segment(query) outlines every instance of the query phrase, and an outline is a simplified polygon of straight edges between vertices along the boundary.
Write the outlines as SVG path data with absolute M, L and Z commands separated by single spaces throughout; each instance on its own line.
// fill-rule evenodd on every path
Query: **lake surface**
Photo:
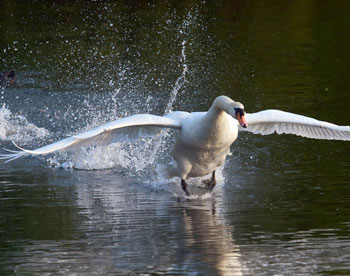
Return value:
M 219 183 L 211 194 L 201 188 L 201 180 L 189 180 L 190 200 L 185 198 L 178 179 L 165 179 L 158 173 L 159 165 L 170 160 L 170 152 L 177 133 L 170 131 L 163 137 L 93 149 L 82 149 L 72 153 L 21 159 L 0 166 L 0 275 L 338 275 L 350 275 L 350 142 L 320 141 L 285 135 L 259 136 L 242 132 L 231 149 L 233 154 L 218 172 Z M 176 1 L 74 1 L 43 1 L 5 0 L 0 3 L 0 48 L 1 72 L 13 68 L 17 71 L 17 82 L 14 87 L 0 88 L 0 148 L 14 149 L 11 140 L 23 147 L 32 149 L 116 119 L 136 113 L 163 114 L 169 110 L 206 111 L 216 96 L 224 94 L 244 103 L 248 113 L 273 108 L 310 116 L 342 125 L 350 125 L 350 97 L 349 84 L 350 62 L 350 37 L 346 35 L 350 22 L 350 6 L 349 1 Z

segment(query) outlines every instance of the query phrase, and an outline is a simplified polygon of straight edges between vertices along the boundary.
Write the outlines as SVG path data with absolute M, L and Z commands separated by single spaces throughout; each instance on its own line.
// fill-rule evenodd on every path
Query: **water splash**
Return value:
M 7 108 L 4 103 L 0 110 L 0 141 L 10 141 L 21 142 L 21 144 L 26 144 L 38 138 L 43 138 L 49 135 L 49 131 L 44 128 L 38 127 L 31 123 L 29 123 L 26 117 L 19 115 L 15 115 Z
M 60 157 L 55 157 L 49 161 L 51 165 L 56 166 L 87 170 L 108 169 L 118 167 L 127 168 L 137 174 L 141 174 L 145 168 L 154 166 L 158 159 L 158 155 L 163 149 L 168 150 L 167 143 L 168 132 L 165 132 L 162 136 L 151 139 L 145 139 L 142 141 L 131 144 L 127 143 L 117 143 L 106 147 L 88 148 L 80 149 L 74 154 L 72 160 L 67 163 L 67 161 L 60 162 L 56 160 Z M 170 93 L 170 97 L 165 108 L 164 113 L 165 114 L 171 111 L 177 96 L 186 82 L 186 75 L 188 74 L 188 70 L 186 52 L 186 41 L 184 38 L 182 42 L 180 61 L 182 65 L 182 70 L 181 74 L 177 79 Z M 188 22 L 187 19 L 183 24 L 183 29 L 187 28 Z M 95 112 L 99 114 L 99 110 L 95 110 Z M 93 124 L 96 125 L 96 119 Z
M 183 86 L 187 81 L 186 78 L 186 74 L 188 73 L 188 69 L 186 55 L 185 51 L 186 49 L 186 40 L 183 40 L 182 42 L 182 46 L 181 57 L 180 62 L 182 63 L 182 67 L 183 69 L 181 74 L 177 79 L 173 89 L 171 92 L 169 101 L 168 102 L 164 113 L 168 113 L 173 110 L 172 109 L 174 103 L 176 99 L 178 93 Z
M 173 88 L 171 91 L 169 100 L 168 101 L 167 105 L 164 111 L 164 115 L 172 111 L 173 105 L 179 92 L 181 91 L 181 89 L 187 81 L 186 76 L 189 72 L 187 63 L 186 50 L 186 41 L 187 40 L 183 39 L 181 45 L 182 45 L 181 52 L 180 62 L 182 65 L 182 70 L 181 74 L 177 79 Z M 158 153 L 161 146 L 164 145 L 164 141 L 160 139 L 156 142 L 153 150 L 150 154 L 150 160 L 155 161 L 157 153 Z M 186 18 L 182 25 L 182 30 L 181 28 L 179 32 L 183 34 L 185 29 L 187 29 L 189 22 Z M 188 17 L 191 14 L 189 13 Z M 166 136 L 166 134 L 163 135 Z

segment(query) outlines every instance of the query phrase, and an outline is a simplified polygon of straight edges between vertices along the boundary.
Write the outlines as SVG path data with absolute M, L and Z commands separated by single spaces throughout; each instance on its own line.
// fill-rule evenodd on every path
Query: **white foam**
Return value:
M 0 141 L 14 141 L 23 144 L 30 142 L 34 139 L 41 138 L 45 137 L 49 135 L 49 131 L 44 128 L 38 127 L 31 123 L 29 123 L 27 119 L 23 116 L 19 115 L 14 115 L 4 104 L 0 109 Z

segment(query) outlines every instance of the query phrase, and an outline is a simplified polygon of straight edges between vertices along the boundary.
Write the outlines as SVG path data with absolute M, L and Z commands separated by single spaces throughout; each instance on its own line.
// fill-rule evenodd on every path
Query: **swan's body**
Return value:
M 181 126 L 181 130 L 172 153 L 173 158 L 175 159 L 177 168 L 179 173 L 178 175 L 181 179 L 185 179 L 188 177 L 196 177 L 206 175 L 210 173 L 223 164 L 230 149 L 230 145 L 235 141 L 238 135 L 238 121 L 224 111 L 211 109 L 205 113 L 195 113 L 189 114 L 185 121 L 184 120 Z
M 163 116 L 159 116 L 147 114 L 138 114 L 108 123 L 91 130 L 59 141 L 34 150 L 23 149 L 16 145 L 21 151 L 10 151 L 6 154 L 2 154 L 0 158 L 9 161 L 28 155 L 43 155 L 55 152 L 73 150 L 79 147 L 105 145 L 119 141 L 135 139 L 139 137 L 157 135 L 165 128 L 171 128 L 179 130 L 179 135 L 173 150 L 172 155 L 175 161 L 173 166 L 169 170 L 169 176 L 180 176 L 183 189 L 188 196 L 186 179 L 190 177 L 198 177 L 212 173 L 212 179 L 206 185 L 212 189 L 215 185 L 215 170 L 224 163 L 226 157 L 229 153 L 231 144 L 237 139 L 239 130 L 244 130 L 258 134 L 267 135 L 275 132 L 293 134 L 309 138 L 350 141 L 350 126 L 339 126 L 307 117 L 277 110 L 267 110 L 246 115 L 243 105 L 225 96 L 217 97 L 208 112 L 198 112 L 192 113 L 176 111 Z

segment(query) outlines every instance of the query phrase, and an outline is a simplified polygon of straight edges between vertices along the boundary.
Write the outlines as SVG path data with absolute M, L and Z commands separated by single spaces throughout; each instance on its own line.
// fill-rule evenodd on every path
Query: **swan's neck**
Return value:
M 208 112 L 209 115 L 211 116 L 218 117 L 222 116 L 224 112 L 225 112 L 230 115 L 233 115 L 234 113 L 234 109 L 233 107 L 234 101 L 228 97 L 224 96 L 218 96 L 214 101 Z
M 205 114 L 202 118 L 200 124 L 198 124 L 198 129 L 200 130 L 197 134 L 197 139 L 201 139 L 203 145 L 214 147 L 225 148 L 231 144 L 235 140 L 237 136 L 237 125 L 233 123 L 232 111 L 234 115 L 234 102 L 229 98 L 225 96 L 221 96 L 216 98 L 214 102 L 210 108 Z
M 213 133 L 217 132 L 220 128 L 225 128 L 228 123 L 229 125 L 229 120 L 231 120 L 227 117 L 230 117 L 232 111 L 230 109 L 234 110 L 232 105 L 233 101 L 229 98 L 225 96 L 220 96 L 218 97 L 217 97 L 208 111 L 203 117 L 202 119 L 203 123 L 200 127 L 208 128 L 208 132 L 213 132 Z

